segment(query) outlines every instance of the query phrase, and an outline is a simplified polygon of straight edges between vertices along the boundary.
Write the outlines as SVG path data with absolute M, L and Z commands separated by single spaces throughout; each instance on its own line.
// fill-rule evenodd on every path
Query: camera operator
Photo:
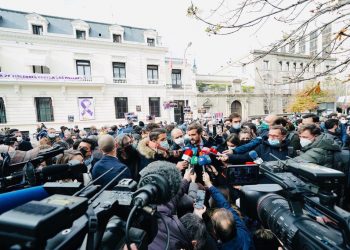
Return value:
M 22 133 L 18 130 L 14 132 L 14 136 L 16 137 L 17 143 L 17 148 L 15 149 L 23 151 L 28 151 L 32 149 L 33 149 L 33 148 L 30 142 L 23 139 Z
M 302 147 L 301 151 L 301 155 L 294 158 L 295 161 L 308 162 L 313 163 L 327 167 L 332 168 L 334 161 L 334 154 L 342 149 L 340 147 L 333 139 L 328 138 L 326 134 L 322 134 L 320 128 L 314 124 L 310 124 L 308 125 L 304 125 L 299 128 L 299 132 L 300 142 Z
M 155 161 L 150 164 L 140 172 L 141 177 L 154 173 L 158 174 L 169 180 L 170 188 L 170 192 L 169 197 L 172 197 L 170 201 L 165 204 L 159 205 L 157 206 L 157 210 L 164 218 L 169 228 L 170 234 L 170 242 L 169 249 L 200 249 L 205 244 L 206 238 L 206 232 L 204 222 L 198 217 L 194 217 L 191 215 L 185 215 L 182 217 L 183 225 L 177 214 L 177 207 L 184 194 L 187 193 L 191 179 L 191 175 L 190 171 L 186 171 L 184 178 L 182 179 L 181 175 L 175 164 L 163 161 Z M 158 221 L 158 231 L 156 236 L 148 247 L 148 249 L 153 250 L 164 249 L 166 240 L 166 227 L 160 219 Z M 200 210 L 193 216 L 200 216 L 206 210 Z
M 206 187 L 208 187 L 211 196 L 216 204 L 218 208 L 212 213 L 211 219 L 215 236 L 217 240 L 218 248 L 221 249 L 237 249 L 248 250 L 253 247 L 253 243 L 249 232 L 246 226 L 239 216 L 237 212 L 231 207 L 229 203 L 224 197 L 218 189 L 212 185 L 209 175 L 205 172 L 203 175 L 203 180 Z
M 115 142 L 113 136 L 107 135 L 102 135 L 98 141 L 98 145 L 104 156 L 96 163 L 92 170 L 92 176 L 94 180 L 107 171 L 112 168 L 114 170 L 105 175 L 95 183 L 104 186 L 110 181 L 117 175 L 127 167 L 127 166 L 122 163 L 117 159 L 116 154 L 116 147 Z M 116 185 L 121 179 L 127 178 L 131 178 L 131 174 L 129 169 L 121 175 L 121 176 L 114 181 L 114 185 L 110 185 L 112 186 Z

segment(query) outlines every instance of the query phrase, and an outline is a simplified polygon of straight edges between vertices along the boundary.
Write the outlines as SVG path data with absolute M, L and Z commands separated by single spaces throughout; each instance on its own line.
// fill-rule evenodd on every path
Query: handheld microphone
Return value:
M 203 171 L 203 172 L 205 171 L 205 167 L 206 165 L 210 165 L 212 161 L 211 160 L 209 156 L 210 155 L 203 155 L 198 158 L 198 163 L 201 167 L 202 165 Z
M 213 148 L 203 147 L 201 152 L 206 155 L 213 154 L 211 155 L 217 156 L 218 151 L 217 150 Z
M 182 158 L 181 159 L 186 161 L 189 162 L 190 162 L 192 157 L 193 153 L 191 149 L 187 149 L 183 154 Z
M 263 163 L 263 160 L 260 158 L 255 150 L 253 150 L 249 152 L 249 155 L 251 159 L 252 159 L 254 163 L 259 165 Z
M 192 156 L 190 163 L 192 166 L 197 165 L 198 165 L 198 157 L 196 156 Z
M 190 150 L 192 150 L 193 156 L 198 156 L 198 148 L 194 147 Z

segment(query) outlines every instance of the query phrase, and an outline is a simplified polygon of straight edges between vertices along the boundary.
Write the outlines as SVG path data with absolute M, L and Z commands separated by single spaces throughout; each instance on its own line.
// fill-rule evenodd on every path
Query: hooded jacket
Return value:
M 139 171 L 140 171 L 150 163 L 159 160 L 166 160 L 163 155 L 159 154 L 157 154 L 157 152 L 148 146 L 149 138 L 145 138 L 140 141 L 139 142 L 137 149 L 140 155 L 139 167 Z
M 327 134 L 322 134 L 316 138 L 315 141 L 301 149 L 302 154 L 299 156 L 294 158 L 294 160 L 304 162 L 314 163 L 322 166 L 332 168 L 334 161 L 334 154 L 341 151 L 341 149 L 338 143 L 327 136 Z

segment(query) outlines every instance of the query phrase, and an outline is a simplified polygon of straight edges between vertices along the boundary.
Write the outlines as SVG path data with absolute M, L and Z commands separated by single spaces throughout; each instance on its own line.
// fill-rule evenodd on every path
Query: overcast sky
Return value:
M 239 34 L 227 36 L 208 36 L 205 31 L 206 26 L 200 22 L 192 18 L 186 16 L 187 9 L 190 4 L 190 0 L 0 0 L 0 7 L 3 8 L 71 18 L 121 24 L 124 25 L 156 29 L 162 38 L 163 44 L 169 48 L 169 56 L 182 58 L 184 55 L 184 51 L 188 43 L 192 41 L 192 46 L 188 49 L 187 56 L 191 58 L 195 58 L 199 73 L 209 73 L 213 74 L 219 70 L 221 66 L 226 66 L 229 60 L 235 61 L 248 54 L 250 50 L 261 48 L 282 36 L 282 30 L 280 26 L 276 25 L 274 26 L 268 25 L 263 28 L 256 34 L 254 29 L 241 32 Z M 201 6 L 208 9 L 212 7 L 206 4 L 213 0 L 203 0 Z

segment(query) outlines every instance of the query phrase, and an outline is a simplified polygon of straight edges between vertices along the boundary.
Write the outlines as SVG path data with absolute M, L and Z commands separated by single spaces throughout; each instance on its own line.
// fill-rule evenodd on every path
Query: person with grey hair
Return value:
M 124 171 L 119 178 L 117 178 L 109 188 L 113 188 L 121 179 L 126 178 L 131 178 L 131 173 L 127 166 L 122 163 L 117 159 L 116 154 L 116 147 L 115 142 L 113 136 L 109 135 L 103 135 L 99 138 L 98 143 L 99 147 L 103 154 L 103 157 L 95 165 L 92 170 L 92 178 L 95 179 L 109 170 L 114 169 L 96 182 L 96 184 L 104 186 L 108 183 L 117 175 Z

